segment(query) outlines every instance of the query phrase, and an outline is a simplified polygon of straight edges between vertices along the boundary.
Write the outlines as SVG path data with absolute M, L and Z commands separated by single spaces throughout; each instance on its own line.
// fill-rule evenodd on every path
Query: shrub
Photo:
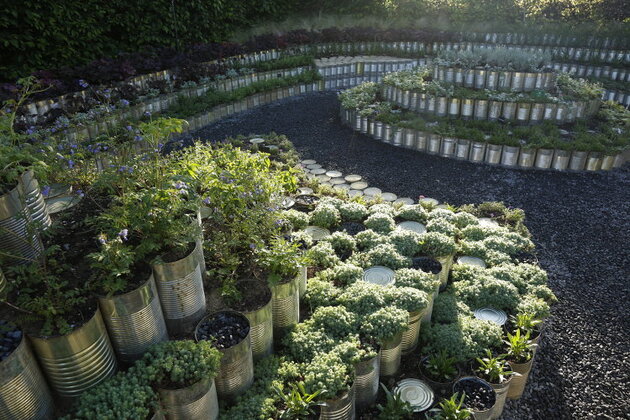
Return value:
M 383 244 L 388 242 L 388 238 L 370 229 L 357 233 L 354 237 L 359 250 L 368 250 L 373 248 L 378 245 Z
M 283 342 L 287 349 L 292 359 L 300 363 L 306 363 L 315 358 L 318 354 L 327 353 L 338 343 L 338 340 L 329 335 L 325 330 L 319 328 L 315 328 L 309 323 L 298 323 L 291 332 L 284 337 Z
M 473 313 L 469 307 L 464 302 L 459 299 L 451 292 L 440 293 L 436 298 L 433 305 L 432 322 L 436 324 L 441 324 L 456 323 L 461 316 L 473 317 Z
M 388 237 L 389 241 L 393 244 L 399 253 L 408 257 L 414 257 L 420 250 L 420 242 L 422 239 L 422 235 L 413 231 L 401 229 L 395 229 Z
M 383 343 L 393 338 L 398 334 L 404 331 L 408 325 L 408 311 L 391 306 L 389 307 L 384 307 L 368 315 L 361 320 L 360 332 L 363 336 L 374 338 L 378 343 Z
M 434 257 L 441 257 L 455 254 L 455 240 L 441 233 L 435 232 L 430 232 L 423 235 L 423 239 L 420 245 L 421 246 L 420 253 Z
M 425 293 L 430 294 L 434 293 L 440 282 L 434 274 L 426 273 L 420 270 L 409 268 L 402 268 L 395 271 L 396 286 L 403 287 L 412 287 L 425 292 Z
M 348 202 L 342 204 L 339 209 L 343 222 L 362 222 L 368 215 L 368 209 L 363 205 L 359 203 L 353 202 Z
M 219 367 L 220 360 L 223 355 L 208 341 L 195 342 L 190 340 L 168 341 L 152 346 L 144 355 L 142 360 L 146 365 L 149 380 L 159 387 L 170 388 L 181 388 L 189 386 L 205 378 L 214 377 Z
M 303 230 L 302 230 L 291 233 L 290 238 L 292 242 L 298 243 L 301 249 L 307 249 L 313 246 L 314 242 L 311 235 Z
M 372 215 L 382 213 L 380 214 L 385 214 L 393 218 L 396 212 L 394 207 L 388 203 L 377 203 L 379 204 L 374 204 L 369 207 L 369 214 Z
M 398 308 L 405 310 L 409 312 L 420 311 L 426 308 L 428 304 L 428 298 L 427 293 L 424 292 L 412 287 L 402 287 L 392 286 L 387 288 L 386 302 Z
M 415 205 L 404 205 L 399 209 L 397 213 L 397 217 L 404 220 L 418 222 L 424 224 L 428 221 L 428 213 L 421 204 L 417 204 Z
M 343 263 L 319 272 L 317 277 L 333 283 L 337 286 L 342 287 L 348 286 L 362 279 L 364 270 L 360 267 L 347 263 Z
M 310 222 L 314 225 L 319 226 L 325 228 L 330 228 L 335 226 L 339 224 L 341 220 L 340 211 L 331 204 L 323 204 L 319 203 L 316 207 L 310 214 Z
M 456 217 L 456 215 L 453 211 L 446 209 L 441 208 L 437 208 L 433 210 L 428 214 L 428 221 L 430 221 L 438 219 L 447 220 L 445 221 L 453 222 Z
M 374 213 L 368 217 L 364 224 L 367 228 L 372 230 L 378 233 L 385 234 L 390 232 L 395 229 L 395 222 L 393 218 L 389 215 L 384 213 Z
M 299 230 L 303 229 L 307 227 L 309 223 L 309 215 L 303 212 L 291 209 L 281 212 L 280 217 L 286 220 L 291 224 L 292 230 Z
M 450 220 L 458 229 L 463 229 L 469 226 L 473 226 L 478 225 L 479 221 L 477 217 L 467 212 L 463 211 L 456 213 L 454 218 Z
M 516 308 L 516 314 L 531 314 L 534 318 L 539 319 L 544 319 L 550 315 L 550 305 L 544 300 L 535 296 L 531 295 L 525 295 L 522 299 L 518 304 Z
M 324 390 L 324 398 L 334 398 L 340 395 L 349 389 L 349 386 L 353 379 L 352 369 L 348 365 L 344 364 L 339 356 L 331 353 L 323 353 L 315 356 L 311 362 L 302 365 L 302 370 L 304 378 L 304 385 L 307 392 L 312 393 Z
M 354 238 L 348 234 L 344 232 L 334 232 L 333 234 L 323 239 L 322 241 L 330 243 L 333 248 L 338 256 L 349 255 L 356 249 L 356 243 Z
M 487 307 L 509 311 L 514 311 L 520 300 L 520 296 L 516 287 L 510 283 L 505 281 L 496 279 L 490 276 L 481 275 L 472 281 L 459 281 L 452 284 L 453 293 L 472 308 L 475 309 Z
M 307 322 L 311 324 L 316 328 L 322 329 L 332 336 L 338 338 L 344 338 L 357 333 L 357 324 L 358 320 L 356 314 L 349 311 L 343 306 L 329 306 L 327 307 L 319 307 L 313 312 L 312 316 Z
M 455 237 L 458 233 L 457 227 L 446 219 L 442 218 L 434 218 L 429 220 L 426 226 L 427 232 L 435 232 L 443 234 L 450 237 Z
M 342 291 L 331 283 L 317 278 L 308 279 L 308 287 L 304 297 L 304 302 L 313 310 L 321 306 L 328 306 L 335 305 Z
M 308 250 L 306 254 L 306 258 L 310 265 L 319 268 L 327 268 L 332 267 L 340 262 L 339 258 L 336 255 L 334 250 L 332 246 L 329 242 L 319 242 Z
M 386 297 L 384 288 L 381 286 L 361 281 L 353 284 L 348 287 L 339 295 L 338 302 L 345 306 L 349 310 L 360 316 L 364 316 L 373 313 L 386 305 Z
M 480 241 L 494 234 L 497 229 L 492 227 L 484 226 L 476 224 L 472 224 L 462 228 L 461 233 L 462 238 L 467 240 L 474 241 Z
M 401 255 L 392 244 L 380 244 L 365 253 L 364 258 L 362 261 L 364 267 L 375 266 L 385 266 L 392 269 L 396 269 L 410 266 L 411 262 L 410 258 Z
M 343 200 L 339 198 L 327 195 L 324 195 L 320 197 L 320 199 L 319 204 L 326 205 L 331 205 L 337 209 L 338 210 L 340 210 L 341 206 L 347 203 Z

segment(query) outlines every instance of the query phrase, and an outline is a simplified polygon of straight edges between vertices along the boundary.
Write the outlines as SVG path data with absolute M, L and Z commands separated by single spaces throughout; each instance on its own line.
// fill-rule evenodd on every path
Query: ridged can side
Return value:
M 259 360 L 273 353 L 273 317 L 272 302 L 270 299 L 269 302 L 259 309 L 254 311 L 244 312 L 244 316 L 250 321 L 250 331 L 253 361 Z
M 275 339 L 280 339 L 288 329 L 299 322 L 299 314 L 300 310 L 299 301 L 299 289 L 298 284 L 299 276 L 296 277 L 285 283 L 280 283 L 272 286 L 272 297 L 273 319 L 274 335 Z
M 353 385 L 346 394 L 338 398 L 326 400 L 321 407 L 319 419 L 322 420 L 355 420 L 355 390 Z
M 427 309 L 427 308 L 417 311 L 409 312 L 408 329 L 402 334 L 402 348 L 401 350 L 403 354 L 407 354 L 413 351 L 417 347 L 419 336 L 420 329 L 421 325 L 421 321 Z
M 29 227 L 32 221 L 29 211 L 19 191 L 19 187 L 16 187 L 0 197 L 0 251 L 10 256 L 11 263 L 16 264 L 23 264 L 32 262 L 38 259 L 44 249 L 37 233 L 32 231 Z
M 355 379 L 354 383 L 355 393 L 355 400 L 356 408 L 360 410 L 370 406 L 375 402 L 378 394 L 380 378 L 380 350 L 377 355 L 367 360 L 358 362 L 355 368 Z
M 28 170 L 20 176 L 20 186 L 23 197 L 30 212 L 32 221 L 38 224 L 43 231 L 52 225 L 52 221 L 48 212 L 47 205 L 41 192 L 39 184 L 34 174 L 33 170 Z
M 158 392 L 164 415 L 167 420 L 214 420 L 218 419 L 219 410 L 217 392 L 214 379 L 206 378 L 198 382 L 185 388 L 177 389 L 159 389 Z
M 71 399 L 77 397 L 83 392 L 101 382 L 114 374 L 117 368 L 116 357 L 108 336 L 106 328 L 98 307 L 92 318 L 80 327 L 65 335 L 49 337 L 29 336 L 36 355 L 52 389 L 61 397 Z
M 533 356 L 528 362 L 519 364 L 515 363 L 509 363 L 513 371 L 519 374 L 513 377 L 507 394 L 507 398 L 512 400 L 519 399 L 522 395 L 524 391 L 533 362 Z
M 133 362 L 142 356 L 150 346 L 169 339 L 153 275 L 151 275 L 147 281 L 133 291 L 121 295 L 109 297 L 99 297 L 99 304 L 101 312 L 107 327 L 112 344 L 120 360 L 127 363 Z
M 402 351 L 402 333 L 399 333 L 397 336 L 386 342 L 381 346 L 380 361 L 380 376 L 394 376 L 398 371 L 400 366 Z
M 33 355 L 26 337 L 23 337 L 17 348 L 4 360 L 0 364 L 0 419 L 29 420 L 34 419 L 38 420 L 52 419 L 54 414 L 54 403 L 48 386 Z

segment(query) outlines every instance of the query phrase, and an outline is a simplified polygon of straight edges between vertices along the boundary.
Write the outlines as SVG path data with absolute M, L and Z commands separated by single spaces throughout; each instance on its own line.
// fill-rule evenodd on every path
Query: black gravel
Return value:
M 457 161 L 407 150 L 380 143 L 364 135 L 358 134 L 340 124 L 338 102 L 335 93 L 314 93 L 288 99 L 234 116 L 199 130 L 194 137 L 216 140 L 239 134 L 262 134 L 274 131 L 288 136 L 305 159 L 314 159 L 327 168 L 362 175 L 369 184 L 404 197 L 428 196 L 455 205 L 488 201 L 501 201 L 526 211 L 527 223 L 536 244 L 540 263 L 549 273 L 550 285 L 560 300 L 553 308 L 523 397 L 506 405 L 503 419 L 623 419 L 630 413 L 630 341 L 628 333 L 630 329 L 630 171 L 627 165 L 620 170 L 598 173 L 559 173 L 546 171 L 516 170 Z
M 214 346 L 220 349 L 226 349 L 236 345 L 246 338 L 250 328 L 246 319 L 239 315 L 227 312 L 220 312 L 215 315 L 207 319 L 197 327 L 196 335 L 198 340 L 209 340 L 213 342 Z
M 479 411 L 484 411 L 493 407 L 496 401 L 496 396 L 494 391 L 490 385 L 480 380 L 470 378 L 472 379 L 462 379 L 454 384 L 454 391 L 460 394 L 462 393 L 465 395 L 464 404 L 468 409 Z
M 11 353 L 18 347 L 21 341 L 22 337 L 22 331 L 15 325 L 4 320 L 0 320 L 0 362 L 8 358 Z

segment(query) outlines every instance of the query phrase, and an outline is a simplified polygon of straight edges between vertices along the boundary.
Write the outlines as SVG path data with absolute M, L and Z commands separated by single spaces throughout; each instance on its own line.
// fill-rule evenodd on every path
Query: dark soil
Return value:
M 305 212 L 312 211 L 315 207 L 319 201 L 319 197 L 312 195 L 305 194 L 303 195 L 297 195 L 295 198 L 294 209 Z
M 16 325 L 4 320 L 0 320 L 0 362 L 6 359 L 19 345 L 23 336 L 22 332 Z
M 367 229 L 366 228 L 362 223 L 352 222 L 346 222 L 342 224 L 341 224 L 338 230 L 343 231 L 347 233 L 352 236 L 353 236 Z
M 496 398 L 494 390 L 488 385 L 483 383 L 478 380 L 470 379 L 464 379 L 456 383 L 453 390 L 461 395 L 462 391 L 465 394 L 464 405 L 471 410 L 482 411 L 490 409 L 496 403 Z
M 193 136 L 214 141 L 239 134 L 267 133 L 272 131 L 287 135 L 304 159 L 314 159 L 328 169 L 360 174 L 369 184 L 398 195 L 416 198 L 421 194 L 455 205 L 488 201 L 503 201 L 506 205 L 525 209 L 526 224 L 533 236 L 540 265 L 548 271 L 550 286 L 561 301 L 552 308 L 523 398 L 507 403 L 502 419 L 549 419 L 626 418 L 630 410 L 630 397 L 622 391 L 630 381 L 630 285 L 628 281 L 630 270 L 630 222 L 630 164 L 614 172 L 578 173 L 512 169 L 459 161 L 407 150 L 381 143 L 341 125 L 339 118 L 339 104 L 335 93 L 312 93 L 277 102 L 228 118 L 197 131 Z
M 231 309 L 242 312 L 249 312 L 257 310 L 261 308 L 267 304 L 271 298 L 272 294 L 270 288 L 263 282 L 259 280 L 243 280 L 238 282 L 236 286 L 241 294 L 241 299 L 235 302 L 231 305 Z
M 247 335 L 250 329 L 249 324 L 245 318 L 236 314 L 228 312 L 219 312 L 211 318 L 207 318 L 204 322 L 199 325 L 196 332 L 196 336 L 198 340 L 210 340 L 219 349 L 227 349 L 241 342 Z
M 178 261 L 184 258 L 192 253 L 196 245 L 195 243 L 191 243 L 186 249 L 176 249 L 170 250 L 161 255 L 161 259 L 166 263 L 170 263 Z
M 436 274 L 440 273 L 442 269 L 441 263 L 435 259 L 430 257 L 416 257 L 412 259 L 412 268 L 421 270 L 429 273 Z

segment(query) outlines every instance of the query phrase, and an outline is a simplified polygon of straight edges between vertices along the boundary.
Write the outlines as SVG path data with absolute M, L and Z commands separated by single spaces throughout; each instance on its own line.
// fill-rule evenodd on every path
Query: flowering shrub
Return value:
M 309 222 L 309 215 L 306 213 L 291 209 L 290 210 L 286 210 L 280 213 L 280 217 L 281 217 L 289 222 L 292 230 L 299 230 L 303 229 L 308 226 Z
M 456 323 L 460 317 L 464 316 L 467 317 L 473 317 L 473 312 L 467 305 L 450 292 L 445 292 L 438 295 L 434 302 L 432 317 L 432 322 L 436 324 L 445 324 Z
M 498 280 L 489 276 L 482 275 L 477 277 L 472 281 L 457 281 L 452 284 L 453 293 L 474 309 L 487 307 L 505 310 L 509 312 L 514 311 L 520 300 L 520 295 L 517 288 L 510 283 L 502 280 Z
M 336 304 L 338 299 L 342 292 L 342 290 L 334 286 L 331 282 L 319 279 L 320 278 L 316 277 L 308 280 L 308 288 L 303 298 L 305 303 L 313 310 L 321 306 L 330 306 Z
M 339 209 L 343 222 L 361 222 L 367 217 L 368 213 L 368 209 L 362 204 L 354 202 L 350 202 L 344 203 L 339 207 Z
M 401 309 L 403 309 L 409 312 L 420 311 L 426 308 L 428 304 L 428 300 L 427 293 L 412 287 L 403 287 L 393 286 L 387 288 L 386 300 L 389 304 Z
M 371 337 L 380 343 L 384 343 L 392 339 L 398 334 L 403 332 L 408 327 L 408 311 L 391 306 L 389 307 L 384 307 L 366 316 L 361 322 L 360 330 L 361 334 L 367 337 Z
M 340 262 L 339 258 L 336 255 L 334 250 L 329 242 L 319 242 L 308 250 L 306 254 L 306 258 L 310 265 L 319 268 L 327 268 L 332 267 Z
M 423 224 L 427 222 L 428 218 L 428 213 L 423 206 L 419 204 L 413 205 L 404 205 L 399 209 L 397 213 L 397 217 L 404 220 L 418 222 Z
M 379 213 L 385 214 L 389 216 L 394 217 L 396 211 L 394 207 L 388 203 L 378 203 L 370 206 L 368 210 L 369 214 L 371 215 Z
M 362 231 L 356 234 L 354 238 L 356 242 L 358 249 L 363 251 L 372 249 L 378 245 L 388 243 L 388 238 L 370 229 Z
M 313 312 L 312 316 L 307 322 L 317 328 L 323 329 L 326 333 L 330 334 L 334 337 L 345 337 L 357 333 L 357 324 L 358 320 L 356 315 L 342 306 L 330 306 L 326 307 L 319 307 Z
M 409 268 L 402 268 L 395 271 L 396 286 L 403 287 L 412 287 L 425 292 L 430 295 L 435 292 L 440 282 L 434 274 L 426 273 L 420 270 Z
M 338 209 L 331 204 L 323 204 L 319 203 L 316 207 L 310 214 L 310 222 L 314 225 L 319 226 L 325 228 L 330 228 L 339 224 L 341 220 L 341 216 Z
M 282 238 L 273 238 L 268 246 L 257 249 L 255 255 L 255 262 L 267 273 L 268 281 L 272 284 L 276 284 L 296 277 L 300 267 L 306 262 L 299 248 L 299 244 L 294 242 L 290 242 Z
M 334 398 L 340 395 L 349 389 L 350 384 L 354 378 L 353 377 L 352 367 L 344 364 L 340 356 L 332 353 L 326 353 L 318 354 L 308 363 L 303 364 L 302 370 L 304 379 L 304 384 L 305 388 L 308 393 L 313 393 L 319 390 L 325 390 L 324 398 Z
M 353 237 L 348 234 L 344 232 L 334 232 L 333 234 L 323 239 L 322 241 L 330 243 L 333 248 L 338 256 L 349 255 L 356 249 L 356 243 Z
M 363 276 L 363 268 L 347 263 L 343 263 L 319 272 L 317 277 L 333 283 L 337 286 L 344 287 L 361 280 Z
M 395 222 L 393 218 L 389 215 L 384 213 L 372 213 L 367 219 L 364 224 L 367 228 L 372 230 L 378 233 L 389 233 L 395 229 Z
M 344 91 L 338 96 L 344 109 L 361 110 L 375 102 L 379 88 L 377 84 L 372 82 L 367 82 L 350 89 Z
M 479 221 L 478 218 L 467 212 L 461 211 L 456 213 L 454 217 L 450 220 L 457 228 L 462 229 L 466 228 L 468 226 L 474 225 L 478 225 Z
M 388 236 L 389 242 L 393 244 L 398 252 L 404 256 L 411 257 L 415 256 L 420 250 L 420 243 L 422 239 L 422 235 L 413 231 L 401 229 L 396 229 Z
M 435 257 L 439 257 L 451 255 L 455 254 L 455 240 L 439 232 L 429 232 L 423 235 L 423 239 L 420 245 L 420 253 Z

